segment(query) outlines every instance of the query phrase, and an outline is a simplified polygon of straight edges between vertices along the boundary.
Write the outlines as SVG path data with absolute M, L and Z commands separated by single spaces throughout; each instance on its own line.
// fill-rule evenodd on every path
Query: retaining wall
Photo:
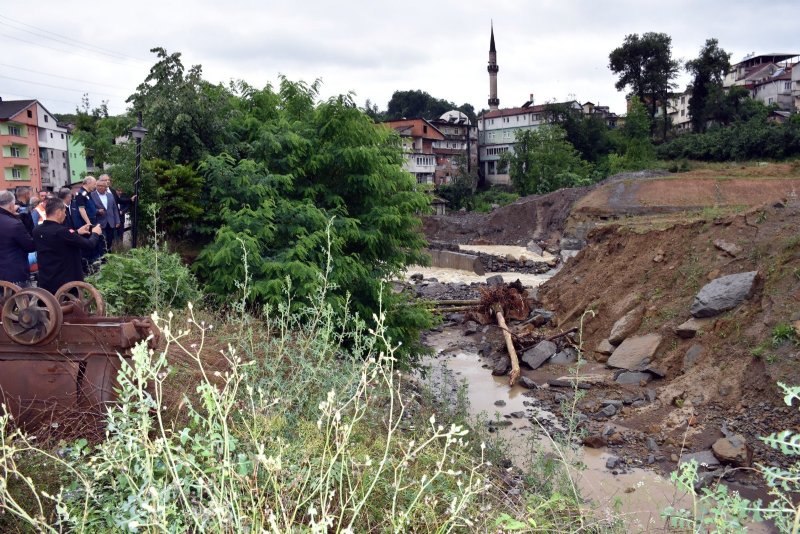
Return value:
M 431 266 L 456 269 L 472 272 L 481 275 L 485 275 L 485 268 L 479 257 L 471 254 L 435 249 L 426 249 L 425 251 L 431 258 Z

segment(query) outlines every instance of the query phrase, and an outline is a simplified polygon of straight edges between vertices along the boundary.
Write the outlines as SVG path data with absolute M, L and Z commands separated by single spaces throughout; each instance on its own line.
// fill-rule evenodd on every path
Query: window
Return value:
M 52 172 L 52 177 L 56 178 L 55 177 L 56 175 L 56 171 L 54 169 Z
M 683 108 L 680 112 L 680 116 L 683 117 L 685 116 L 685 111 Z
M 460 133 L 460 129 L 459 128 L 455 128 L 454 130 L 454 134 L 457 135 L 461 134 Z
M 45 113 L 44 118 L 44 122 L 49 122 L 49 118 Z M 52 137 L 52 134 L 51 135 Z
M 19 148 L 15 146 L 11 146 L 10 149 L 10 156 L 18 158 L 22 157 Z
M 681 100 L 681 104 L 685 104 L 685 96 L 682 96 L 680 102 Z
M 21 131 L 19 127 L 17 126 L 13 126 L 9 125 L 8 130 L 9 128 L 9 135 L 17 136 L 21 136 Z
M 53 158 L 54 156 L 54 152 L 51 148 L 50 153 L 50 157 Z
M 428 130 L 426 125 L 423 125 L 423 133 L 427 133 Z
M 53 136 L 53 134 L 51 131 L 50 133 L 50 137 L 52 140 Z
M 27 110 L 27 116 L 28 118 L 32 118 L 32 110 L 28 109 L 30 110 Z
M 61 137 L 61 139 L 64 139 L 64 135 L 62 132 Z
M 22 177 L 21 170 L 17 168 L 12 168 L 11 173 L 12 178 L 15 179 L 21 179 Z

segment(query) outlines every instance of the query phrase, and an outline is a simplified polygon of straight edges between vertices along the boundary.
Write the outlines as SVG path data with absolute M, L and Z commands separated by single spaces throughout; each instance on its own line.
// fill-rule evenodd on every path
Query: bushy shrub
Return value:
M 117 315 L 150 315 L 154 310 L 180 309 L 200 298 L 200 292 L 194 276 L 178 255 L 156 247 L 149 246 L 133 249 L 124 253 L 112 253 L 105 256 L 106 262 L 97 273 L 86 280 L 95 286 L 103 296 L 107 305 L 107 313 Z

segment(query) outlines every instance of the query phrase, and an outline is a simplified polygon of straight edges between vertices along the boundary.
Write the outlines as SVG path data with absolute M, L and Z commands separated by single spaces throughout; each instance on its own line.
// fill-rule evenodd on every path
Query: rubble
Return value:
M 759 271 L 752 271 L 720 277 L 705 285 L 696 295 L 690 311 L 693 317 L 698 318 L 712 317 L 736 307 L 753 294 Z
M 622 344 L 614 350 L 607 363 L 608 366 L 621 369 L 636 370 L 641 368 L 654 359 L 662 343 L 662 337 L 658 334 L 650 334 L 643 336 L 631 337 L 622 342 Z

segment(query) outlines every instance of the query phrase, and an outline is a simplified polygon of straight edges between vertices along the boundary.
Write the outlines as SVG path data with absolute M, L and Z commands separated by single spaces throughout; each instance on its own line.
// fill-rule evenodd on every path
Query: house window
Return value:
M 52 172 L 52 177 L 56 178 L 55 177 L 56 175 L 56 171 L 54 169 Z
M 10 149 L 10 153 L 11 157 L 15 157 L 18 158 L 22 157 L 19 148 L 11 145 Z
M 44 115 L 44 122 L 49 122 L 49 117 L 46 115 Z M 52 134 L 51 135 L 52 137 Z
M 62 132 L 61 137 L 61 139 L 64 139 L 64 135 Z
M 27 110 L 27 116 L 28 118 L 32 118 L 32 110 L 28 109 L 30 110 Z
M 685 110 L 682 109 L 680 112 L 680 116 L 683 117 L 685 116 Z
M 50 150 L 50 157 L 53 158 L 54 156 L 54 151 L 52 150 Z
M 681 104 L 685 104 L 685 96 L 682 96 L 681 99 Z
M 456 134 L 456 135 L 460 134 L 460 130 L 459 128 L 455 128 L 454 130 L 454 134 Z
M 11 126 L 11 125 L 8 127 L 9 131 L 9 135 L 16 136 L 21 136 L 21 131 L 19 127 L 17 126 Z
M 22 175 L 20 169 L 16 168 L 12 168 L 11 173 L 12 178 L 15 179 L 21 179 L 22 177 Z
M 52 140 L 53 136 L 53 134 L 51 131 L 50 133 L 50 137 Z
M 423 133 L 427 133 L 427 126 L 425 125 L 423 125 Z

